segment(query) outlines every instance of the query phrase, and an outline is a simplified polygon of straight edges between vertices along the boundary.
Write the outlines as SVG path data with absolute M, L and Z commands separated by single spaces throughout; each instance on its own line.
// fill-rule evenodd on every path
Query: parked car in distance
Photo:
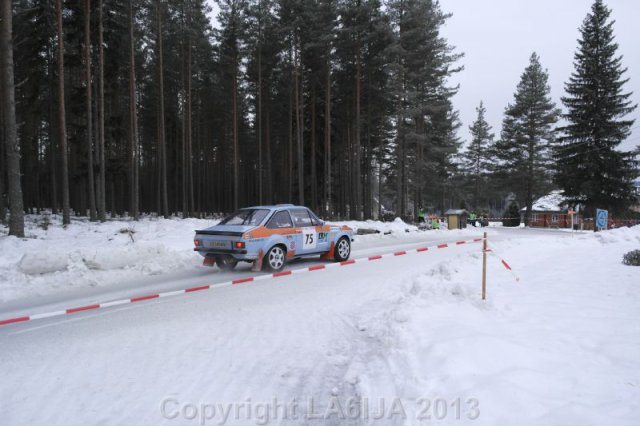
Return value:
M 353 237 L 353 230 L 346 226 L 329 225 L 320 219 L 307 207 L 288 204 L 260 206 L 243 208 L 224 218 L 220 223 L 207 229 L 195 231 L 194 250 L 204 257 L 204 264 L 210 266 L 217 264 L 221 270 L 232 270 L 240 261 L 253 262 L 252 270 L 259 271 L 264 267 L 276 272 L 282 270 L 289 260 L 317 256 L 328 260 L 343 261 L 349 259 Z

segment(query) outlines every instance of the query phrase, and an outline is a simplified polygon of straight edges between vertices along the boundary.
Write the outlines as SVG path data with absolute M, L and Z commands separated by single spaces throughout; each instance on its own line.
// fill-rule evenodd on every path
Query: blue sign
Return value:
M 608 221 L 608 212 L 607 210 L 597 209 L 596 212 L 596 224 L 597 228 L 602 229 L 607 229 Z

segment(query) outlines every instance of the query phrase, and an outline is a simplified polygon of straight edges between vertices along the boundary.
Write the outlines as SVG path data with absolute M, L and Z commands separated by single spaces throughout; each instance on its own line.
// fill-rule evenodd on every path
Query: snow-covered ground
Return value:
M 598 233 L 575 234 L 527 229 L 489 228 L 489 245 L 510 264 L 521 280 L 517 283 L 494 256 L 488 258 L 488 300 L 480 300 L 481 255 L 478 245 L 459 246 L 311 273 L 229 287 L 69 316 L 0 327 L 0 417 L 3 425 L 42 424 L 53 425 L 116 424 L 159 425 L 208 424 L 463 424 L 496 425 L 637 424 L 640 397 L 640 268 L 621 265 L 622 254 L 640 246 L 640 226 Z M 21 245 L 42 243 L 54 251 L 90 253 L 92 235 L 100 235 L 95 247 L 112 245 L 115 251 L 129 247 L 131 258 L 136 258 L 138 244 L 160 245 L 159 281 L 172 269 L 194 267 L 198 274 L 180 277 L 186 282 L 214 281 L 224 273 L 201 271 L 197 259 L 191 263 L 191 232 L 206 222 L 161 220 L 136 224 L 135 243 L 127 243 L 128 234 L 118 233 L 131 223 L 109 223 L 111 242 L 97 225 L 79 225 L 68 230 L 29 231 L 44 238 L 27 242 L 0 237 L 3 280 L 25 273 L 8 266 L 10 256 L 15 265 L 27 251 Z M 464 235 L 478 235 L 482 229 L 458 231 L 402 232 L 361 236 L 354 245 L 354 255 L 388 251 L 430 241 L 451 241 Z M 145 273 L 142 260 L 106 269 L 79 268 L 86 278 L 124 274 L 129 279 Z M 36 276 L 44 285 L 64 274 L 82 280 L 70 267 Z M 28 300 L 37 300 L 37 291 L 28 290 Z M 175 261 L 161 253 L 174 250 Z M 62 236 L 73 230 L 74 239 Z
M 42 216 L 27 216 L 25 240 L 0 235 L 0 302 L 21 298 L 61 292 L 80 287 L 108 286 L 119 281 L 146 275 L 156 275 L 169 271 L 194 267 L 200 263 L 199 256 L 193 254 L 193 230 L 215 225 L 216 220 L 180 219 L 156 219 L 147 218 L 138 222 L 113 220 L 103 224 L 90 222 L 86 220 L 74 220 L 65 230 L 61 226 L 61 218 L 55 215 L 49 219 L 50 224 L 45 224 L 46 218 Z
M 0 310 L 3 302 L 40 296 L 55 295 L 76 290 L 99 287 L 108 289 L 133 279 L 197 269 L 203 259 L 193 252 L 193 231 L 216 225 L 218 219 L 181 219 L 145 218 L 139 221 L 112 220 L 102 224 L 90 222 L 86 219 L 73 221 L 66 229 L 62 229 L 60 216 L 37 216 L 29 215 L 26 222 L 26 239 L 20 239 L 0 234 Z M 351 226 L 356 230 L 360 228 L 375 229 L 381 233 L 358 237 L 358 244 L 374 241 L 393 241 L 399 239 L 406 241 L 406 232 L 416 232 L 417 228 L 397 219 L 393 222 L 367 221 L 360 222 L 354 221 L 334 222 Z M 420 236 L 408 237 L 421 240 Z

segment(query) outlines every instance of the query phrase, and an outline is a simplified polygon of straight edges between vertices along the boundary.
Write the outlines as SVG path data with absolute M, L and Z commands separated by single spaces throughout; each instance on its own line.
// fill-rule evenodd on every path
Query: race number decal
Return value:
M 312 249 L 316 247 L 317 241 L 317 234 L 315 230 L 315 228 L 303 228 L 303 250 Z

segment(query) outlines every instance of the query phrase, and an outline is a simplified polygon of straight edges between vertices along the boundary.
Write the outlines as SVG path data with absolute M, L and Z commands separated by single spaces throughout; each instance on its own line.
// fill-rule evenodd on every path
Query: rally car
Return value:
M 288 260 L 319 255 L 324 259 L 343 261 L 349 259 L 353 237 L 353 230 L 346 226 L 327 225 L 306 207 L 287 204 L 283 205 L 250 207 L 241 209 L 228 216 L 215 226 L 202 230 L 197 230 L 194 239 L 195 251 L 204 257 L 204 265 L 211 266 L 215 265 L 224 270 L 230 270 L 236 267 L 239 261 L 253 262 L 252 270 L 259 271 L 265 267 L 274 272 L 282 270 Z

